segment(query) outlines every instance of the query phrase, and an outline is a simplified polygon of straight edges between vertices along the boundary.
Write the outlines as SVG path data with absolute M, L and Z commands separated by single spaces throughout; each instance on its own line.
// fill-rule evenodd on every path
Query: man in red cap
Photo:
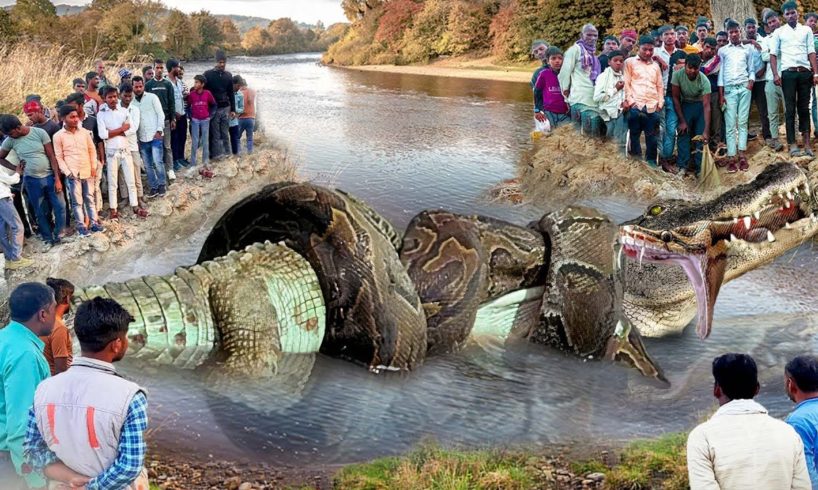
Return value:
M 635 29 L 626 29 L 621 32 L 620 38 L 620 46 L 619 50 L 626 54 L 626 58 L 632 56 L 633 56 L 633 48 L 636 44 L 639 37 Z
M 27 117 L 29 126 L 40 128 L 47 132 L 53 143 L 53 137 L 60 128 L 59 124 L 45 116 L 44 109 L 40 101 L 35 99 L 32 99 L 25 103 L 23 107 L 23 111 Z

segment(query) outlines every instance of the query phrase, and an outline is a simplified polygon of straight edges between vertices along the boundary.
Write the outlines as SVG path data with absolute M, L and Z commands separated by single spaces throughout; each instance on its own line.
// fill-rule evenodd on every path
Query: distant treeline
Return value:
M 10 44 L 24 40 L 60 45 L 86 56 L 98 56 L 113 59 L 147 55 L 163 57 L 171 56 L 181 59 L 201 59 L 211 57 L 217 48 L 232 54 L 262 55 L 325 50 L 344 35 L 347 24 L 335 24 L 326 29 L 322 24 L 307 29 L 286 18 L 272 21 L 266 28 L 254 27 L 243 36 L 232 20 L 217 17 L 205 10 L 189 14 L 168 8 L 158 0 L 93 0 L 88 8 L 77 14 L 58 16 L 54 4 L 47 0 L 19 0 L 10 10 L 0 9 L 0 44 Z
M 625 27 L 644 33 L 665 24 L 686 24 L 693 30 L 698 16 L 710 16 L 711 0 L 530 0 L 342 0 L 344 12 L 353 24 L 345 36 L 328 50 L 324 61 L 343 65 L 378 64 L 402 64 L 424 62 L 440 56 L 455 55 L 495 56 L 504 61 L 527 61 L 531 40 L 544 39 L 555 46 L 566 47 L 577 40 L 582 24 L 593 23 L 599 30 L 601 38 L 608 34 L 618 35 Z M 746 0 L 757 18 L 763 7 L 780 8 L 779 0 Z M 818 9 L 818 0 L 799 0 L 803 12 Z M 738 0 L 713 0 L 726 3 L 743 3 Z

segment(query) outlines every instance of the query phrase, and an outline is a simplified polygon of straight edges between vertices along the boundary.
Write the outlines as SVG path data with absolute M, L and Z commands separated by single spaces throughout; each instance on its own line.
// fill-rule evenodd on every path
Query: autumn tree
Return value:
M 342 8 L 346 17 L 351 21 L 354 22 L 362 18 L 370 12 L 389 0 L 342 0 Z
M 189 16 L 178 10 L 171 10 L 165 21 L 165 36 L 164 47 L 169 54 L 177 58 L 184 59 L 190 58 L 194 53 L 195 49 L 200 46 L 201 42 L 198 31 L 194 29 L 193 24 Z
M 269 35 L 270 43 L 270 54 L 276 54 L 289 53 L 303 51 L 306 47 L 304 34 L 300 28 L 289 18 L 281 18 L 271 22 L 266 29 Z
M 403 51 L 405 60 L 409 62 L 424 61 L 441 54 L 448 54 L 447 39 L 445 35 L 447 28 L 451 4 L 449 0 L 427 0 L 415 17 L 411 28 L 406 34 L 404 40 L 405 46 Z
M 242 46 L 249 55 L 258 55 L 267 54 L 270 44 L 270 36 L 266 29 L 259 27 L 252 27 L 244 36 L 242 42 Z
M 200 39 L 200 44 L 194 51 L 195 56 L 202 58 L 211 56 L 216 48 L 220 47 L 224 40 L 222 29 L 220 21 L 207 10 L 201 10 L 190 15 L 193 27 Z
M 11 43 L 15 41 L 19 35 L 16 24 L 13 23 L 11 14 L 8 10 L 0 9 L 0 38 L 6 43 Z
M 397 49 L 397 45 L 402 39 L 408 28 L 411 28 L 413 17 L 422 9 L 424 5 L 413 0 L 393 0 L 383 6 L 383 12 L 377 24 L 377 29 L 374 34 L 375 41 L 381 43 L 386 47 L 392 47 Z
M 55 33 L 55 28 L 58 23 L 55 5 L 48 0 L 18 0 L 11 10 L 11 17 L 15 25 L 18 32 L 26 36 L 48 38 Z
M 231 52 L 241 49 L 242 38 L 238 29 L 234 22 L 228 18 L 222 19 L 221 29 L 224 47 Z

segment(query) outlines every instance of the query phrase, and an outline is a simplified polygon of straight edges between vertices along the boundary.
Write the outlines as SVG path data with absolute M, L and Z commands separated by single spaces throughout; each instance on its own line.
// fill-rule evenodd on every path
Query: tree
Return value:
M 270 36 L 266 29 L 263 29 L 259 27 L 252 27 L 245 35 L 242 41 L 242 46 L 247 53 L 251 55 L 259 55 L 266 54 L 270 48 Z
M 12 17 L 9 11 L 4 9 L 0 9 L 0 38 L 6 43 L 13 43 L 17 39 L 18 33 L 16 24 L 12 22 Z
M 739 23 L 743 23 L 743 20 L 749 17 L 756 17 L 756 11 L 752 0 L 710 0 L 710 4 L 713 16 L 714 25 L 719 31 L 727 17 L 737 20 Z
M 33 37 L 42 37 L 47 38 L 53 34 L 58 23 L 58 19 L 55 6 L 48 0 L 18 0 L 11 11 L 11 17 L 19 33 Z
M 103 12 L 109 11 L 121 3 L 119 0 L 92 0 L 92 1 L 88 8 L 92 10 Z
M 201 40 L 198 31 L 194 28 L 189 16 L 179 10 L 173 9 L 165 20 L 165 37 L 164 46 L 170 55 L 182 59 L 188 59 L 194 54 L 194 50 L 201 44 Z
M 200 38 L 200 44 L 195 51 L 195 55 L 200 58 L 209 57 L 213 54 L 214 49 L 222 45 L 224 38 L 220 21 L 208 11 L 202 10 L 191 15 L 191 21 Z
M 274 54 L 291 53 L 305 50 L 306 46 L 304 35 L 300 28 L 289 18 L 283 18 L 272 21 L 268 26 L 267 30 L 270 40 L 270 53 Z
M 350 21 L 354 22 L 362 18 L 377 7 L 388 0 L 342 0 L 342 7 L 345 15 Z
M 225 18 L 222 22 L 221 29 L 224 46 L 228 51 L 236 51 L 242 48 L 242 37 L 235 23 L 230 18 Z

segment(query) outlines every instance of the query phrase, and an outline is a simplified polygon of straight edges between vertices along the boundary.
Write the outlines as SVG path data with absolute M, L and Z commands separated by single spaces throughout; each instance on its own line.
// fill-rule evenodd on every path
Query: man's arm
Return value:
M 697 428 L 690 433 L 687 443 L 687 462 L 689 478 L 689 484 L 692 489 L 701 490 L 720 490 L 720 487 L 716 479 L 707 441 L 701 430 Z
M 632 79 L 631 64 L 626 61 L 624 64 L 623 69 L 624 91 L 625 97 L 623 109 L 627 110 L 631 106 L 633 105 L 633 98 Z
M 42 380 L 37 359 L 32 355 L 27 353 L 8 360 L 3 367 L 3 378 L 14 382 L 7 381 L 3 386 L 6 403 L 7 441 L 8 450 L 17 473 L 23 476 L 30 488 L 38 488 L 45 487 L 46 483 L 42 475 L 34 472 L 23 473 L 22 468 L 25 461 L 24 456 L 24 444 L 29 422 L 29 414 L 34 398 L 36 387 Z
M 679 85 L 671 84 L 671 89 L 673 104 L 678 120 L 678 129 L 679 133 L 683 133 L 688 130 L 687 123 L 684 117 L 681 105 L 680 98 L 681 93 Z
M 55 189 L 58 194 L 62 192 L 62 185 L 60 177 L 59 179 L 60 172 L 60 168 L 56 158 L 53 146 L 49 139 L 49 142 L 43 144 L 44 149 L 47 156 L 51 164 L 51 167 L 55 177 Z M 47 134 L 45 138 L 48 138 Z
M 233 85 L 232 80 L 228 80 L 227 87 L 227 93 L 230 105 L 230 111 L 234 114 L 236 111 L 235 94 Z
M 169 94 L 168 107 L 169 112 L 171 121 L 175 121 L 176 116 L 175 103 L 175 92 L 176 88 L 174 84 L 167 80 L 166 81 L 166 86 L 170 88 Z
M 55 328 L 50 337 L 52 352 L 57 373 L 63 372 L 69 368 L 68 360 L 72 355 L 72 348 L 70 334 L 67 328 L 59 327 L 60 328 Z
M 571 75 L 575 67 L 576 61 L 574 54 L 575 51 L 570 48 L 566 52 L 564 58 L 564 62 L 560 71 L 558 78 L 563 95 L 567 97 L 570 93 L 571 85 Z
M 0 149 L 0 165 L 9 169 L 16 172 L 18 167 L 7 160 L 6 158 L 10 152 L 10 150 L 2 148 L 4 149 Z
M 92 136 L 90 132 L 86 132 L 86 146 L 90 164 L 91 164 L 91 176 L 95 178 L 96 170 L 94 163 L 97 159 L 97 151 L 94 144 Z
M 664 105 L 664 101 L 665 87 L 661 74 L 661 70 L 659 70 L 657 65 L 655 72 L 654 81 L 657 89 L 658 101 L 656 107 L 657 111 L 662 109 Z
M 128 409 L 127 415 L 120 436 L 117 456 L 112 465 L 101 474 L 90 480 L 86 486 L 86 490 L 104 490 L 124 488 L 135 480 L 142 471 L 146 446 L 144 439 L 144 432 L 147 428 L 148 421 L 147 416 L 147 400 L 143 392 L 138 392 L 134 397 Z
M 128 109 L 130 121 L 130 127 L 125 133 L 126 136 L 130 136 L 136 134 L 138 130 L 140 123 L 141 119 L 141 115 L 139 109 L 140 108 L 134 107 Z
M 707 143 L 709 139 L 711 118 L 711 109 L 710 100 L 711 98 L 709 93 L 703 95 L 702 100 L 703 104 L 704 120 L 704 127 L 702 135 L 704 142 Z
M 70 170 L 65 161 L 64 156 L 64 150 L 63 135 L 59 134 L 54 136 L 53 145 L 55 154 L 58 164 L 59 170 L 62 174 L 66 176 L 70 176 L 71 174 Z M 59 176 L 59 173 L 55 174 Z
M 812 490 L 811 480 L 818 482 L 815 478 L 818 478 L 818 474 L 815 473 L 814 458 L 809 458 L 811 466 L 809 469 L 806 457 L 806 440 L 802 440 L 797 434 L 793 443 L 795 450 L 793 466 L 793 479 L 791 487 L 792 490 Z M 810 445 L 810 454 L 814 454 L 812 445 Z
M 164 132 L 164 110 L 162 107 L 158 97 L 154 95 L 155 96 L 151 98 L 151 102 L 153 106 L 156 120 L 157 133 L 160 132 Z

